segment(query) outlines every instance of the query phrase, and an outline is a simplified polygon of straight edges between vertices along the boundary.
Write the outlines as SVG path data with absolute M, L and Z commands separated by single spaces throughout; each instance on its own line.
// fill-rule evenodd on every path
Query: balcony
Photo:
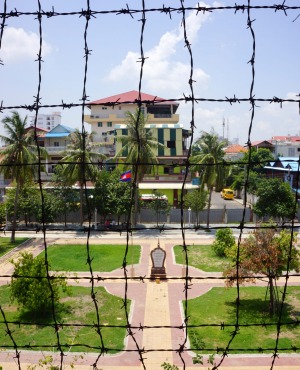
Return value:
M 49 146 L 45 147 L 46 150 L 49 154 L 60 153 L 65 151 L 67 147 L 65 146 Z
M 155 175 L 157 176 L 144 175 L 143 180 L 143 182 L 182 182 L 184 179 L 185 175 L 183 174 L 166 174 L 162 175 Z M 191 180 L 191 176 L 192 175 L 188 174 L 186 180 L 186 181 L 190 182 Z

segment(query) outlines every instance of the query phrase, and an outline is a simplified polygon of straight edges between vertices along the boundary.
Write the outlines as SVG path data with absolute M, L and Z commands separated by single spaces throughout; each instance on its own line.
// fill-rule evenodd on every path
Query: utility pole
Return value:
M 223 116 L 223 123 L 222 124 L 223 128 L 223 132 L 222 137 L 223 135 L 223 141 L 225 139 L 224 135 L 225 125 L 225 119 Z

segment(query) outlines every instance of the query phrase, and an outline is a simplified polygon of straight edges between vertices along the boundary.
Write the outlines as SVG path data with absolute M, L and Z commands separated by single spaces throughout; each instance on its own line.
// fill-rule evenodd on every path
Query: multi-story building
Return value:
M 191 134 L 190 130 L 184 129 L 183 125 L 179 122 L 179 116 L 176 112 L 178 108 L 179 104 L 153 95 L 142 93 L 139 95 L 138 91 L 131 91 L 105 98 L 91 102 L 88 106 L 91 112 L 90 115 L 85 115 L 85 121 L 91 125 L 91 130 L 94 134 L 94 141 L 102 142 L 102 152 L 112 158 L 122 147 L 122 143 L 116 140 L 117 135 L 127 135 L 126 114 L 128 112 L 134 113 L 138 107 L 137 100 L 141 101 L 141 111 L 147 118 L 146 128 L 152 131 L 153 135 L 165 148 L 157 148 L 156 154 L 159 164 L 156 169 L 154 174 L 144 176 L 143 180 L 139 185 L 140 189 L 144 194 L 153 193 L 153 190 L 158 190 L 167 195 L 170 203 L 176 206 L 180 198 L 185 169 L 184 165 L 186 158 Z M 186 183 L 185 190 L 196 188 L 199 185 L 193 185 L 190 173 Z
M 275 157 L 291 157 L 298 156 L 300 153 L 300 136 L 287 135 L 285 136 L 273 136 L 269 141 L 273 144 Z
M 61 124 L 61 113 L 59 112 L 53 112 L 50 114 L 38 114 L 37 118 L 37 122 L 36 126 L 40 128 L 45 129 L 49 131 L 51 130 L 58 125 Z M 35 116 L 30 116 L 29 119 L 29 126 L 34 126 L 35 120 Z
M 69 142 L 69 136 L 76 129 L 59 124 L 51 130 L 44 135 L 45 144 L 45 148 L 48 153 L 48 157 L 46 160 L 45 166 L 46 172 L 43 177 L 44 181 L 50 178 L 53 173 L 56 165 L 63 157 L 65 151 Z

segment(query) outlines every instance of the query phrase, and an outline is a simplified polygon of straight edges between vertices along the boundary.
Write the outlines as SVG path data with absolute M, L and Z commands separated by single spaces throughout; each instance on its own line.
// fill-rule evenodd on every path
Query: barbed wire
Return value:
M 44 260 L 46 268 L 46 276 L 38 277 L 14 274 L 14 278 L 27 278 L 46 279 L 51 293 L 52 301 L 51 313 L 52 323 L 44 323 L 9 320 L 6 316 L 5 310 L 0 305 L 1 317 L 0 324 L 4 325 L 6 333 L 12 344 L 0 346 L 4 349 L 14 349 L 18 370 L 21 370 L 21 349 L 42 349 L 55 348 L 60 357 L 60 370 L 64 365 L 65 351 L 70 347 L 96 351 L 98 355 L 91 367 L 97 369 L 101 358 L 107 353 L 114 351 L 132 352 L 137 353 L 142 368 L 146 370 L 145 354 L 153 352 L 178 353 L 183 369 L 187 366 L 184 355 L 189 351 L 196 351 L 200 353 L 215 353 L 220 355 L 218 362 L 212 369 L 217 369 L 221 367 L 226 357 L 233 351 L 244 353 L 257 353 L 272 352 L 272 370 L 280 352 L 296 352 L 300 349 L 296 341 L 289 347 L 280 345 L 279 341 L 282 327 L 299 327 L 299 319 L 285 321 L 283 317 L 283 310 L 286 300 L 289 277 L 300 275 L 290 271 L 294 234 L 297 223 L 293 219 L 289 222 L 272 225 L 259 225 L 260 228 L 275 228 L 279 230 L 289 229 L 291 233 L 286 270 L 281 276 L 284 280 L 278 318 L 271 322 L 241 322 L 240 306 L 241 300 L 239 278 L 264 279 L 264 275 L 240 276 L 240 256 L 242 239 L 245 229 L 255 230 L 258 226 L 246 225 L 246 208 L 251 166 L 269 164 L 268 160 L 252 161 L 252 130 L 258 103 L 278 104 L 282 109 L 285 103 L 297 104 L 300 112 L 300 98 L 288 99 L 276 96 L 265 98 L 255 96 L 256 68 L 256 38 L 252 15 L 252 10 L 268 10 L 275 13 L 282 12 L 286 15 L 293 14 L 295 22 L 299 16 L 300 6 L 289 6 L 284 2 L 271 5 L 252 5 L 250 0 L 245 4 L 226 6 L 203 6 L 199 4 L 193 7 L 185 6 L 184 0 L 179 0 L 180 6 L 148 8 L 143 0 L 140 8 L 134 9 L 127 6 L 121 9 L 101 10 L 92 9 L 90 1 L 86 0 L 86 9 L 69 12 L 56 12 L 53 5 L 48 10 L 42 9 L 41 0 L 37 0 L 38 10 L 30 11 L 8 10 L 7 1 L 4 0 L 3 10 L 0 14 L 0 51 L 2 46 L 6 27 L 10 19 L 34 16 L 39 27 L 39 49 L 37 58 L 38 68 L 38 82 L 36 94 L 33 104 L 6 105 L 1 100 L 0 113 L 10 110 L 21 109 L 35 114 L 34 122 L 35 140 L 38 151 L 38 162 L 26 165 L 38 167 L 38 176 L 37 181 L 42 201 L 42 221 L 41 230 L 43 237 Z M 94 270 L 90 242 L 93 231 L 92 226 L 93 208 L 89 196 L 87 183 L 91 180 L 86 175 L 85 167 L 91 164 L 102 168 L 106 165 L 104 161 L 90 162 L 85 159 L 85 150 L 86 131 L 84 125 L 84 109 L 90 106 L 87 88 L 89 57 L 91 53 L 88 43 L 89 24 L 96 20 L 98 15 L 108 15 L 141 17 L 140 44 L 140 54 L 138 62 L 140 66 L 138 87 L 139 97 L 133 101 L 121 102 L 135 104 L 140 108 L 135 132 L 139 138 L 138 124 L 142 106 L 165 102 L 182 102 L 191 105 L 190 118 L 191 143 L 186 156 L 181 162 L 172 163 L 172 167 L 182 167 L 186 170 L 182 177 L 180 228 L 162 225 L 150 229 L 156 229 L 161 233 L 169 231 L 180 230 L 184 255 L 184 276 L 168 276 L 169 281 L 183 282 L 184 302 L 184 314 L 183 323 L 179 325 L 132 325 L 130 315 L 130 305 L 128 297 L 128 289 L 131 282 L 147 283 L 151 280 L 148 276 L 129 276 L 127 271 L 129 250 L 132 232 L 141 230 L 131 225 L 131 215 L 135 205 L 135 196 L 138 189 L 138 166 L 148 165 L 157 166 L 162 164 L 146 163 L 141 160 L 140 147 L 132 185 L 131 200 L 126 219 L 125 230 L 110 230 L 111 233 L 126 233 L 126 245 L 122 265 L 123 276 L 119 277 L 98 275 Z M 243 205 L 243 211 L 239 224 L 231 227 L 239 231 L 235 263 L 236 275 L 235 321 L 230 323 L 190 324 L 189 292 L 193 282 L 204 280 L 218 280 L 225 281 L 225 276 L 190 276 L 189 252 L 193 247 L 186 242 L 186 230 L 202 230 L 209 231 L 222 229 L 228 226 L 208 227 L 197 226 L 191 227 L 185 225 L 183 202 L 183 192 L 193 165 L 192 156 L 192 147 L 195 142 L 195 105 L 202 102 L 234 105 L 244 103 L 249 104 L 251 113 L 246 144 L 249 150 L 248 161 L 224 161 L 212 164 L 208 163 L 202 164 L 203 168 L 213 166 L 246 166 Z M 81 108 L 81 132 L 83 140 L 82 170 L 84 197 L 88 210 L 88 226 L 84 228 L 86 235 L 86 256 L 88 268 L 88 276 L 53 276 L 50 269 L 47 240 L 47 233 L 50 228 L 46 221 L 44 186 L 41 175 L 44 164 L 39 142 L 37 120 L 40 110 L 46 108 L 59 108 L 66 109 Z M 196 10 L 197 14 L 211 13 L 219 11 L 230 11 L 229 16 L 242 12 L 247 14 L 247 26 L 252 39 L 252 55 L 249 64 L 251 68 L 251 81 L 248 97 L 232 97 L 212 98 L 196 96 L 193 88 L 194 64 L 193 49 L 189 40 L 187 12 Z M 144 54 L 144 33 L 147 26 L 146 15 L 161 13 L 172 19 L 172 14 L 180 14 L 184 37 L 184 46 L 189 58 L 189 75 L 187 79 L 190 91 L 188 96 L 184 95 L 180 98 L 174 98 L 146 100 L 141 99 L 144 67 L 148 60 Z M 43 19 L 65 16 L 74 16 L 86 19 L 83 36 L 84 52 L 84 75 L 80 102 L 66 102 L 42 104 L 41 89 L 43 82 L 42 56 L 43 48 Z M 52 283 L 53 279 L 88 281 L 90 285 L 90 298 L 93 303 L 96 319 L 93 324 L 60 323 L 54 301 Z M 101 308 L 98 302 L 95 284 L 107 281 L 120 281 L 124 283 L 123 308 L 126 320 L 126 325 L 102 324 Z M 184 334 L 182 341 L 177 348 L 143 348 L 136 338 L 135 330 L 141 331 L 161 328 L 182 330 Z M 276 340 L 274 346 L 249 348 L 232 348 L 232 343 L 243 327 L 269 327 L 276 328 Z M 203 348 L 189 344 L 189 330 L 195 328 L 207 328 L 214 327 L 221 329 L 231 329 L 230 338 L 222 348 Z M 19 344 L 14 334 L 13 326 L 24 327 L 32 325 L 53 328 L 55 339 L 43 344 Z M 101 331 L 105 328 L 122 328 L 133 341 L 135 348 L 110 348 L 105 341 Z M 61 334 L 66 327 L 91 329 L 98 338 L 98 345 L 90 345 L 86 343 L 70 343 L 63 340 Z M 118 100 L 96 105 L 115 107 L 121 104 Z M 0 163 L 0 168 L 19 165 L 14 163 L 4 165 Z M 293 162 L 298 163 L 297 184 L 299 184 L 299 159 Z M 11 278 L 13 275 L 1 274 L 0 278 Z M 0 60 L 0 69 L 6 61 Z M 295 195 L 295 210 L 298 199 Z M 125 161 L 123 165 L 134 165 Z M 56 164 L 50 161 L 47 165 Z M 61 164 L 72 163 L 68 161 Z

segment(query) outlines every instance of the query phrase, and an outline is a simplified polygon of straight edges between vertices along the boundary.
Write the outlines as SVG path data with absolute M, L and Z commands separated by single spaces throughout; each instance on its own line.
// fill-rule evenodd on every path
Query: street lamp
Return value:
M 95 206 L 94 213 L 94 220 L 95 218 L 94 223 L 94 227 L 96 231 L 97 229 L 97 210 Z M 95 196 L 91 195 L 88 197 L 92 200 L 94 197 Z
M 189 206 L 188 210 L 188 214 L 189 228 L 191 225 L 191 209 Z

